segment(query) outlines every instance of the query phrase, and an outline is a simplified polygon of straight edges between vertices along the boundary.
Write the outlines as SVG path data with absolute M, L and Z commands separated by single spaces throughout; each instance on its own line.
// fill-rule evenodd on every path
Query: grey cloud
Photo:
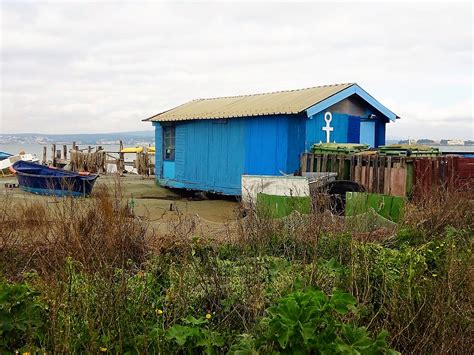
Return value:
M 290 89 L 331 83 L 355 81 L 404 118 L 390 127 L 390 132 L 403 134 L 408 129 L 421 130 L 430 125 L 434 134 L 450 130 L 453 122 L 466 128 L 472 118 L 472 13 L 470 4 L 416 4 L 234 3 L 152 3 L 148 2 L 80 3 L 24 3 L 2 2 L 1 72 L 2 76 L 0 130 L 8 131 L 74 132 L 80 130 L 94 132 L 145 129 L 150 127 L 139 120 L 194 98 Z M 453 128 L 463 138 L 469 138 L 473 130 Z

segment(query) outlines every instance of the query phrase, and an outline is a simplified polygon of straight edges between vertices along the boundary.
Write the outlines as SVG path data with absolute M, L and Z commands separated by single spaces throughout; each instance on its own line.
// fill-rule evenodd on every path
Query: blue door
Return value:
M 367 144 L 371 147 L 375 147 L 375 121 L 371 120 L 369 121 L 361 121 L 360 124 L 360 143 Z
M 175 179 L 175 126 L 164 126 L 163 129 L 163 179 Z

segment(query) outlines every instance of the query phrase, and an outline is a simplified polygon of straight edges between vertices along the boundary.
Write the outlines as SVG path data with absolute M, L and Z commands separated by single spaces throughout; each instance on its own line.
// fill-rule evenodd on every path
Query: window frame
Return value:
M 176 141 L 176 127 L 173 125 L 166 125 L 168 126 L 163 126 L 163 160 L 166 161 L 175 161 Z

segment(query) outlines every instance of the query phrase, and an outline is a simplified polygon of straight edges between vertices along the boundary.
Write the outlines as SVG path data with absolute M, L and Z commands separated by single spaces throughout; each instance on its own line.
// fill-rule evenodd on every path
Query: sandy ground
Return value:
M 136 215 L 150 221 L 153 228 L 163 231 L 170 228 L 174 221 L 178 219 L 180 215 L 193 216 L 205 227 L 212 229 L 219 229 L 224 227 L 226 223 L 236 218 L 238 214 L 239 203 L 233 198 L 213 196 L 209 199 L 198 199 L 190 192 L 164 188 L 156 185 L 153 178 L 143 178 L 134 174 L 122 177 L 110 176 L 101 176 L 96 183 L 95 189 L 104 184 L 112 188 L 119 185 L 124 197 L 133 208 Z M 37 195 L 25 192 L 18 188 L 7 188 L 5 184 L 17 183 L 16 177 L 2 177 L 0 181 L 0 195 L 7 195 L 15 199 L 36 199 L 47 202 L 51 197 Z

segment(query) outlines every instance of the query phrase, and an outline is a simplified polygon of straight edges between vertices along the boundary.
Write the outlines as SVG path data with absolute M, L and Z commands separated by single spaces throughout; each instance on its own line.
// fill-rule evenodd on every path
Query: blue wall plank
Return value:
M 176 163 L 173 161 L 165 161 L 167 160 L 163 161 L 163 174 L 162 174 L 164 179 L 175 179 L 176 167 Z
M 347 143 L 359 143 L 360 141 L 360 123 L 361 121 L 360 117 L 354 116 L 349 116 L 348 121 L 348 132 Z
M 157 180 L 161 178 L 162 176 L 162 148 L 163 144 L 162 137 L 162 128 L 160 123 L 158 122 L 153 122 L 153 126 L 155 127 L 155 175 Z
M 175 177 L 173 178 L 179 179 L 184 179 L 185 152 L 184 148 L 186 140 L 186 133 L 184 125 L 176 125 L 175 132 Z
M 290 174 L 299 171 L 300 165 L 300 154 L 305 151 L 305 142 L 306 122 L 307 118 L 305 113 L 298 115 L 293 115 L 288 117 L 288 154 L 286 170 L 285 172 Z
M 225 176 L 221 175 L 219 182 L 222 186 L 229 186 L 228 181 L 231 182 L 230 187 L 239 189 L 238 195 L 240 194 L 241 180 L 241 176 L 244 172 L 245 156 L 245 148 L 244 144 L 245 138 L 245 119 L 231 120 L 228 120 L 229 124 L 224 130 L 225 135 L 222 140 L 222 145 L 223 149 L 228 149 L 228 153 L 223 158 L 222 162 L 226 172 Z
M 244 170 L 246 174 L 257 175 L 281 175 L 281 172 L 288 173 L 287 169 L 288 147 L 288 133 L 289 135 L 288 122 L 289 118 L 285 115 L 277 115 L 273 116 L 268 116 L 249 118 L 245 120 L 245 166 Z
M 376 122 L 375 140 L 376 144 L 375 147 L 378 147 L 386 144 L 385 139 L 386 141 L 386 122 L 380 119 L 377 119 Z

